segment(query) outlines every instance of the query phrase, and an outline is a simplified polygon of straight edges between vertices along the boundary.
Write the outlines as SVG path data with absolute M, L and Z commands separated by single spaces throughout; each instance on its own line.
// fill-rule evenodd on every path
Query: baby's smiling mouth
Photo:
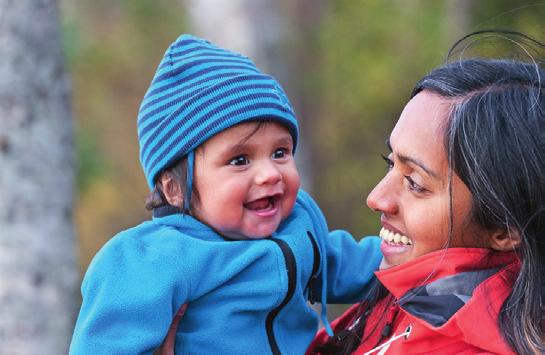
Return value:
M 407 237 L 407 236 L 399 234 L 400 233 L 395 233 L 383 227 L 380 231 L 379 235 L 383 240 L 389 244 L 398 245 L 411 245 L 413 244 L 412 240 Z
M 260 198 L 249 202 L 244 204 L 244 207 L 250 210 L 255 211 L 262 211 L 271 209 L 275 207 L 281 196 L 280 194 L 275 194 L 277 195 L 273 195 Z

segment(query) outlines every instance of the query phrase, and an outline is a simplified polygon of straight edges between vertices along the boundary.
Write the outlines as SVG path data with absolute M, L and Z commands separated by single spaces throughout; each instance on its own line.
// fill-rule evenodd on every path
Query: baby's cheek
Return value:
M 294 207 L 296 199 L 296 194 L 294 194 L 294 196 L 288 199 L 287 199 L 283 202 L 282 211 L 282 217 L 283 219 L 287 217 L 292 211 Z

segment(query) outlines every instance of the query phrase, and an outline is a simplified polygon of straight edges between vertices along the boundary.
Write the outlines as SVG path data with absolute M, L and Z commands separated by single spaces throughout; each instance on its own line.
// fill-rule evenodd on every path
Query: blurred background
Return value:
M 65 354 L 80 303 L 79 288 L 81 278 L 94 254 L 113 235 L 150 217 L 143 204 L 148 191 L 139 161 L 136 125 L 138 106 L 168 45 L 181 33 L 191 33 L 251 57 L 263 71 L 273 74 L 285 88 L 299 117 L 302 136 L 296 159 L 302 174 L 304 188 L 311 192 L 321 206 L 331 228 L 345 228 L 358 237 L 379 233 L 379 218 L 364 205 L 368 193 L 387 169 L 379 154 L 386 152 L 385 141 L 418 78 L 443 61 L 451 44 L 466 32 L 491 28 L 507 28 L 522 31 L 545 41 L 545 2 L 494 0 L 390 1 L 337 0 L 0 0 L 0 201 L 0 354 Z

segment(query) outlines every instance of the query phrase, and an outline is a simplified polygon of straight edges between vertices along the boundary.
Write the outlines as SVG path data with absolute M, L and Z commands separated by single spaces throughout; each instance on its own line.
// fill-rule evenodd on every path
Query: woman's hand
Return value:
M 179 323 L 183 316 L 187 308 L 188 304 L 187 303 L 182 305 L 178 311 L 173 319 L 168 332 L 162 344 L 159 348 L 154 351 L 153 355 L 175 355 L 174 349 L 176 334 Z

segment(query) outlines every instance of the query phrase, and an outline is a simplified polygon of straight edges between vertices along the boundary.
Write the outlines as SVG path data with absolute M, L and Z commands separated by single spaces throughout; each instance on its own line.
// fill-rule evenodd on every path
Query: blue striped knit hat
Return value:
M 260 120 L 274 121 L 284 124 L 290 132 L 296 146 L 298 135 L 298 127 L 295 114 L 284 91 L 274 78 L 261 72 L 249 58 L 216 46 L 205 40 L 188 35 L 181 35 L 167 50 L 143 99 L 138 116 L 138 135 L 140 147 L 140 158 L 149 187 L 153 189 L 156 177 L 164 169 L 170 166 L 183 157 L 188 155 L 188 194 L 190 194 L 193 164 L 193 152 L 201 144 L 216 134 L 239 123 Z

